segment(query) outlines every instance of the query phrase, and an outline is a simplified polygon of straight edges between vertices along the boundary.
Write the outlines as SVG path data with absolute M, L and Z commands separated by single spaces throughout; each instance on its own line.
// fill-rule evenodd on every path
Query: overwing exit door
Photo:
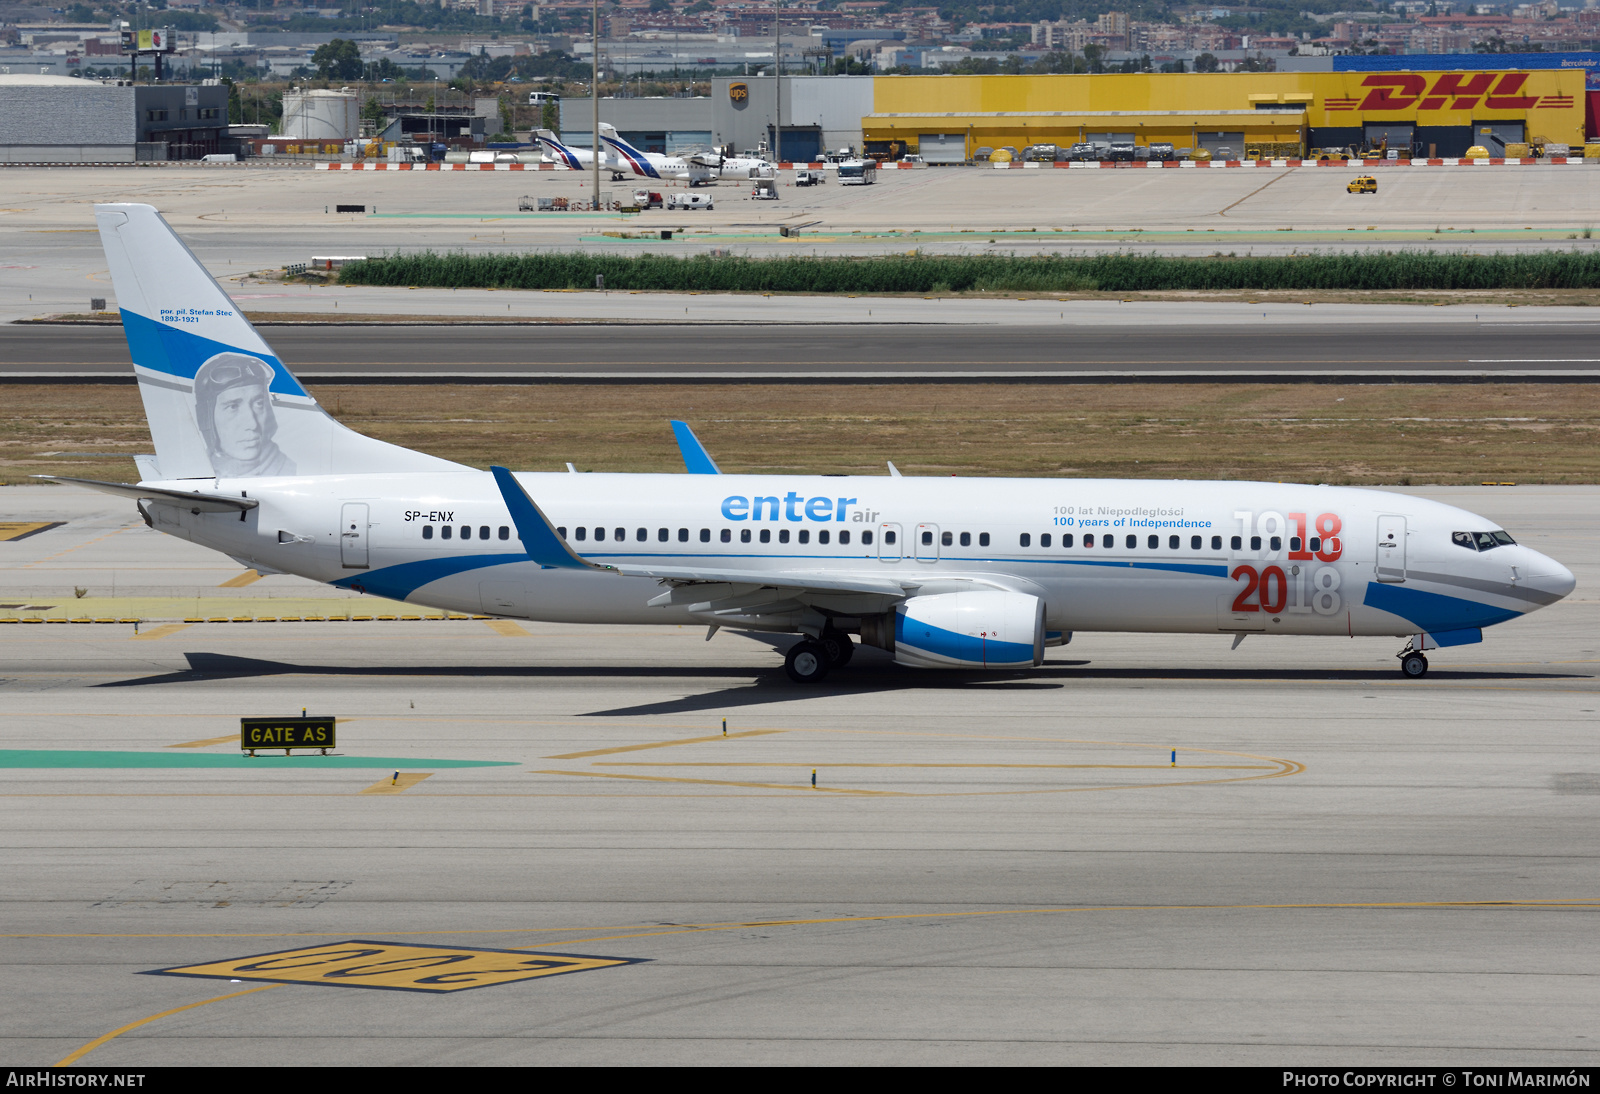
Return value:
M 369 567 L 368 554 L 369 525 L 368 518 L 369 506 L 364 503 L 345 503 L 341 511 L 340 540 L 341 563 L 344 568 L 365 569 Z
M 1405 516 L 1385 515 L 1378 518 L 1376 576 L 1380 583 L 1403 583 L 1406 579 L 1406 545 L 1407 533 Z

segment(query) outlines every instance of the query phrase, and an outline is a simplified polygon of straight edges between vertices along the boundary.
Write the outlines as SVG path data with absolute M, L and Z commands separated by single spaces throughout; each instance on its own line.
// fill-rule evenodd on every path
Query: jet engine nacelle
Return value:
M 1043 600 L 1032 595 L 994 590 L 916 596 L 895 608 L 893 643 L 874 642 L 863 626 L 863 641 L 888 647 L 898 663 L 918 667 L 968 668 L 1011 668 L 1041 665 L 1045 643 Z

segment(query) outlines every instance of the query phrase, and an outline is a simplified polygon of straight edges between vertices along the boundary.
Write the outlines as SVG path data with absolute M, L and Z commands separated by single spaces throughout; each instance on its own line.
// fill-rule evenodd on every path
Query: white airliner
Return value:
M 611 171 L 614 177 L 620 177 L 624 171 L 644 178 L 686 181 L 692 186 L 713 182 L 719 177 L 716 167 L 694 159 L 641 152 L 617 137 L 615 129 L 607 124 L 601 123 L 601 139 L 604 149 L 600 165 L 602 169 Z M 593 170 L 593 151 L 567 146 L 552 131 L 540 129 L 533 134 L 553 162 L 562 163 L 575 170 Z
M 1573 574 L 1480 516 L 1433 501 L 1371 490 L 1255 482 L 723 475 L 684 425 L 676 424 L 691 474 L 589 474 L 482 471 L 355 434 L 328 415 L 277 358 L 210 275 L 150 205 L 105 204 L 95 211 L 157 453 L 141 459 L 138 485 L 62 479 L 136 500 L 149 526 L 224 553 L 264 573 L 286 572 L 374 595 L 455 611 L 572 623 L 706 625 L 804 635 L 787 653 L 786 670 L 798 682 L 818 681 L 851 658 L 854 634 L 904 665 L 938 668 L 1027 668 L 1076 630 L 1262 635 L 1398 636 L 1410 639 L 1399 657 L 1408 677 L 1427 672 L 1426 650 L 1480 642 L 1482 630 L 1562 599 L 1574 589 Z

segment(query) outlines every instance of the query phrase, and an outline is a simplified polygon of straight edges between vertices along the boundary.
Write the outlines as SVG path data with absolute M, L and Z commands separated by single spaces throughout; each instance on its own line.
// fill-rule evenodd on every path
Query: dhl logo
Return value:
M 1488 109 L 1531 109 L 1540 105 L 1540 96 L 1520 94 L 1529 77 L 1528 73 L 1471 73 L 1452 72 L 1439 75 L 1430 88 L 1428 76 L 1411 73 L 1389 73 L 1368 75 L 1362 82 L 1362 86 L 1370 89 L 1360 103 L 1353 97 L 1328 98 L 1323 102 L 1326 110 L 1360 110 L 1366 112 L 1388 112 L 1410 110 L 1472 110 L 1483 100 Z M 1546 102 L 1550 106 L 1570 105 L 1570 102 Z

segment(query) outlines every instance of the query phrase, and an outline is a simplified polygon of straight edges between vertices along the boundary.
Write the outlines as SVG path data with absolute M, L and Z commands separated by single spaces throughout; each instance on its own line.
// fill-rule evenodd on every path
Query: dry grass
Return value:
M 593 471 L 681 471 L 667 418 L 689 420 L 725 472 L 841 472 L 880 474 L 890 459 L 908 474 L 1228 478 L 1367 484 L 1517 482 L 1592 483 L 1600 479 L 1600 387 L 1589 385 L 1002 385 L 929 385 L 448 386 L 322 386 L 315 392 L 331 412 L 358 431 L 480 467 L 495 462 L 526 470 L 560 470 L 566 460 Z M 0 413 L 0 479 L 13 484 L 36 472 L 127 481 L 135 474 L 131 453 L 152 451 L 136 389 L 131 386 L 16 385 L 5 388 L 7 409 Z

